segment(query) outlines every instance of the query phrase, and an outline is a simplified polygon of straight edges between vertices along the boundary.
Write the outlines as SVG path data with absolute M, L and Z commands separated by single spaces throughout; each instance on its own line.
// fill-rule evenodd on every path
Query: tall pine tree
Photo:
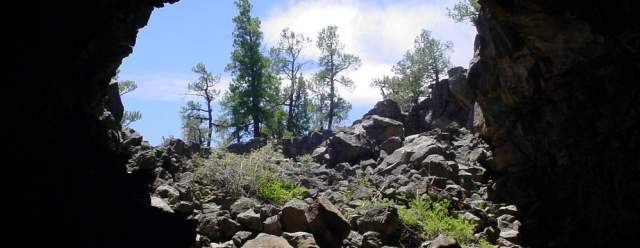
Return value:
M 339 102 L 339 98 L 337 90 L 337 85 L 342 85 L 346 87 L 353 87 L 354 83 L 351 79 L 341 74 L 343 72 L 350 69 L 356 69 L 361 63 L 360 59 L 356 56 L 350 54 L 344 53 L 344 44 L 340 42 L 337 32 L 337 26 L 327 26 L 321 30 L 318 37 L 317 46 L 320 49 L 321 53 L 318 63 L 321 69 L 316 75 L 317 80 L 328 88 L 328 102 L 327 125 L 327 129 L 331 130 L 337 115 L 337 111 L 339 106 L 345 105 L 346 102 Z
M 281 33 L 280 39 L 275 47 L 270 50 L 271 57 L 275 71 L 286 79 L 289 83 L 288 87 L 284 89 L 285 102 L 283 104 L 287 109 L 287 119 L 286 128 L 289 133 L 296 136 L 302 134 L 308 127 L 304 124 L 309 120 L 303 118 L 307 114 L 299 112 L 305 111 L 304 98 L 307 92 L 305 81 L 299 77 L 306 62 L 300 58 L 301 52 L 312 42 L 309 38 L 303 35 L 290 30 L 289 28 L 284 28 Z
M 255 139 L 262 136 L 261 126 L 270 121 L 274 114 L 273 102 L 277 100 L 278 82 L 269 70 L 269 61 L 260 51 L 263 35 L 260 29 L 260 19 L 251 16 L 252 6 L 249 0 L 236 0 L 235 5 L 240 13 L 232 19 L 235 26 L 233 33 L 233 44 L 234 50 L 231 56 L 231 62 L 226 68 L 234 77 L 223 100 L 222 106 L 226 108 L 230 126 L 235 130 L 231 134 L 239 141 L 244 133 L 251 131 Z

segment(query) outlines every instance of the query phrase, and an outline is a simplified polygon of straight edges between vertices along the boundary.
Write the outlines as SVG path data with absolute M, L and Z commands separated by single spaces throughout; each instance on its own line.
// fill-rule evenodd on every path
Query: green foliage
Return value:
M 285 171 L 289 171 L 293 170 L 293 166 L 291 162 L 284 157 L 276 148 L 273 144 L 269 144 L 248 154 L 240 155 L 228 152 L 223 149 L 216 149 L 212 151 L 208 158 L 202 161 L 202 166 L 197 166 L 194 175 L 194 179 L 198 184 L 212 187 L 231 196 L 244 196 L 261 198 L 266 200 L 273 199 L 282 199 L 282 196 L 286 196 L 290 195 L 297 196 L 299 190 L 289 184 L 290 183 L 285 181 L 280 185 L 272 181 L 277 180 L 283 180 Z M 280 187 L 280 190 L 271 195 L 260 190 L 266 186 L 277 189 Z
M 467 0 L 456 3 L 452 9 L 447 8 L 448 16 L 457 22 L 463 22 L 468 21 L 474 25 L 477 21 L 480 5 L 478 0 Z
M 275 47 L 271 48 L 270 53 L 273 68 L 276 73 L 284 77 L 289 83 L 287 87 L 283 89 L 284 104 L 287 108 L 286 131 L 290 136 L 297 136 L 301 135 L 309 129 L 309 109 L 308 90 L 307 83 L 301 75 L 301 72 L 306 62 L 301 60 L 300 55 L 303 49 L 307 47 L 311 41 L 308 37 L 290 30 L 288 27 L 282 30 L 280 39 Z
M 191 69 L 194 73 L 198 74 L 198 80 L 188 84 L 188 91 L 185 95 L 196 97 L 198 101 L 188 101 L 185 106 L 181 108 L 182 129 L 183 137 L 185 141 L 202 145 L 207 147 L 211 147 L 212 133 L 214 128 L 213 101 L 217 99 L 221 91 L 215 88 L 221 79 L 219 75 L 214 75 L 207 70 L 204 64 L 199 63 Z
M 121 120 L 121 125 L 127 127 L 132 123 L 141 119 L 142 117 L 141 113 L 138 111 L 124 111 L 123 116 Z
M 133 81 L 129 80 L 125 80 L 125 81 L 118 82 L 118 85 L 119 93 L 121 96 L 131 92 L 137 89 L 137 84 Z M 117 78 L 117 75 L 116 76 Z
M 322 53 L 318 60 L 318 64 L 321 69 L 315 75 L 318 87 L 322 90 L 321 92 L 325 95 L 321 104 L 325 104 L 324 100 L 328 102 L 328 111 L 325 115 L 327 119 L 327 129 L 331 130 L 333 125 L 339 111 L 343 111 L 350 108 L 350 104 L 346 105 L 346 101 L 338 103 L 339 99 L 337 89 L 338 84 L 348 88 L 352 88 L 354 84 L 353 80 L 341 74 L 343 72 L 350 69 L 357 69 L 361 64 L 361 60 L 357 56 L 350 54 L 344 53 L 344 44 L 339 40 L 339 36 L 337 32 L 338 26 L 327 26 L 321 30 L 318 36 L 317 46 Z M 339 107 L 341 103 L 344 109 L 340 110 Z
M 428 85 L 435 83 L 445 76 L 450 65 L 450 59 L 448 54 L 452 49 L 453 44 L 450 42 L 443 42 L 431 37 L 431 32 L 427 30 L 422 30 L 421 34 L 416 37 L 414 43 L 414 48 L 406 52 L 403 57 L 392 69 L 394 76 L 386 76 L 380 79 L 375 79 L 370 85 L 380 88 L 382 96 L 386 99 L 392 99 L 399 103 L 402 109 L 406 111 L 413 105 L 417 104 L 419 98 L 427 92 Z
M 229 128 L 233 129 L 231 136 L 239 140 L 248 132 L 252 132 L 254 137 L 262 137 L 261 125 L 274 124 L 268 122 L 278 114 L 273 111 L 281 109 L 278 95 L 279 87 L 277 78 L 270 71 L 270 61 L 260 51 L 263 35 L 260 29 L 260 19 L 251 16 L 252 6 L 249 0 L 236 0 L 235 3 L 239 13 L 233 20 L 235 27 L 233 33 L 233 46 L 234 50 L 231 55 L 231 61 L 226 68 L 234 78 L 230 84 L 221 104 L 227 113 L 224 115 L 228 118 Z
M 478 247 L 481 248 L 494 248 L 495 246 L 490 243 L 484 238 L 483 238 L 478 241 Z
M 440 235 L 444 235 L 457 241 L 464 246 L 473 244 L 482 247 L 493 247 L 483 238 L 478 239 L 473 235 L 474 231 L 475 225 L 461 216 L 452 216 L 449 210 L 449 202 L 445 200 L 438 202 L 430 200 L 432 199 L 418 197 L 410 200 L 407 206 L 401 205 L 394 201 L 383 197 L 379 194 L 373 196 L 368 200 L 362 201 L 362 204 L 352 212 L 347 213 L 348 216 L 360 212 L 364 211 L 376 205 L 392 206 L 398 209 L 398 214 L 401 221 L 407 226 L 418 229 L 420 234 L 427 240 L 435 238 Z
M 410 202 L 408 207 L 401 207 L 398 209 L 399 217 L 406 225 L 420 228 L 423 236 L 427 239 L 432 239 L 441 234 L 445 235 L 457 241 L 462 244 L 467 244 L 478 241 L 473 235 L 474 225 L 460 216 L 451 216 L 449 213 L 449 203 L 445 200 L 438 202 L 431 201 L 429 198 L 415 198 Z
M 305 189 L 285 180 L 272 178 L 268 177 L 260 180 L 260 187 L 258 190 L 258 197 L 263 200 L 276 205 L 282 205 L 292 199 L 302 199 L 306 193 L 306 189 Z
M 124 111 L 123 116 L 120 122 L 121 125 L 127 127 L 132 123 L 141 119 L 142 118 L 142 114 L 138 111 Z M 120 96 L 122 96 L 133 91 L 138 87 L 136 83 L 134 81 L 128 80 L 124 80 L 126 81 L 122 81 L 118 82 L 118 88 Z M 119 69 L 114 77 L 114 80 L 117 80 L 119 71 Z

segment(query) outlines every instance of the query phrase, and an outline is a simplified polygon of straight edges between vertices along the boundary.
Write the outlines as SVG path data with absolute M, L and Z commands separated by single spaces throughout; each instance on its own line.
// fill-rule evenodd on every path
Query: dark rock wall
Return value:
M 165 2 L 176 2 L 171 0 L 94 0 L 90 1 L 41 1 L 38 6 L 27 6 L 28 3 L 21 3 L 6 10 L 16 18 L 4 22 L 13 27 L 6 36 L 16 40 L 8 50 L 16 54 L 15 67 L 10 76 L 14 81 L 3 100 L 12 101 L 4 115 L 16 121 L 8 122 L 8 135 L 11 147 L 8 153 L 17 159 L 20 174 L 11 174 L 20 179 L 19 189 L 26 189 L 25 194 L 14 200 L 19 202 L 21 217 L 34 218 L 37 222 L 19 221 L 30 228 L 12 227 L 33 234 L 30 243 L 64 241 L 65 246 L 83 247 L 188 247 L 195 239 L 195 227 L 180 217 L 165 213 L 151 207 L 146 185 L 127 174 L 125 166 L 126 157 L 119 153 L 120 128 L 113 114 L 105 110 L 103 99 L 108 92 L 108 85 L 123 58 L 132 52 L 138 29 L 145 26 L 154 7 L 162 7 Z
M 504 177 L 496 184 L 495 197 L 518 204 L 523 222 L 521 233 L 524 244 L 540 247 L 603 247 L 616 243 L 630 243 L 639 239 L 640 207 L 638 196 L 640 192 L 640 66 L 640 7 L 638 1 L 552 1 L 548 0 L 528 1 L 510 1 L 486 0 L 477 25 L 476 56 L 472 62 L 468 79 L 484 118 L 484 133 L 493 145 L 497 170 L 504 173 Z

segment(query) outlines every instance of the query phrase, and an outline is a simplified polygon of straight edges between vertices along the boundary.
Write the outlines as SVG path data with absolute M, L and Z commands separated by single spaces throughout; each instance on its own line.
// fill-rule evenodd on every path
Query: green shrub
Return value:
M 460 216 L 451 216 L 449 213 L 449 202 L 445 200 L 438 202 L 434 202 L 427 198 L 418 198 L 413 199 L 410 203 L 408 207 L 399 207 L 398 211 L 400 219 L 407 225 L 420 228 L 422 236 L 427 239 L 432 239 L 442 234 L 455 240 L 462 244 L 469 244 L 477 241 L 473 234 L 475 225 Z
M 235 196 L 260 197 L 260 192 L 265 185 L 274 189 L 278 189 L 278 184 L 270 182 L 277 178 L 282 178 L 285 172 L 293 170 L 293 166 L 291 161 L 284 158 L 274 145 L 269 144 L 248 154 L 240 155 L 228 152 L 223 149 L 219 149 L 212 151 L 208 159 L 204 160 L 200 166 L 195 166 L 194 180 L 200 185 L 210 186 L 216 189 L 216 191 Z M 288 189 L 287 187 L 280 185 L 282 189 Z M 273 194 L 280 194 L 283 192 L 278 191 Z
M 354 211 L 355 213 L 364 211 L 375 205 L 383 205 L 397 207 L 400 220 L 406 225 L 415 229 L 427 240 L 436 238 L 439 235 L 444 235 L 455 240 L 464 246 L 473 245 L 475 247 L 493 247 L 483 238 L 479 239 L 474 236 L 475 225 L 461 216 L 454 216 L 449 213 L 449 202 L 445 200 L 438 202 L 433 201 L 428 198 L 417 197 L 410 200 L 408 206 L 401 206 L 396 202 L 379 196 L 374 196 L 369 200 L 363 201 L 361 205 Z
M 260 186 L 258 190 L 258 197 L 263 200 L 271 203 L 277 205 L 282 205 L 288 201 L 292 199 L 302 199 L 306 193 L 306 189 L 284 180 L 271 178 L 264 178 L 260 180 Z

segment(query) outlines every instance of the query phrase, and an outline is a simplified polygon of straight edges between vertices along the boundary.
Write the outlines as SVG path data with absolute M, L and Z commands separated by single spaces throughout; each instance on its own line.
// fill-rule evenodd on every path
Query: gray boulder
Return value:
M 255 199 L 248 198 L 244 197 L 241 197 L 233 203 L 230 207 L 230 212 L 232 216 L 237 216 L 237 215 L 247 211 L 247 210 L 255 208 L 258 203 Z
M 293 248 L 284 238 L 268 234 L 262 233 L 255 238 L 245 243 L 241 248 Z
M 376 232 L 380 234 L 381 238 L 384 243 L 390 243 L 390 241 L 398 241 L 400 232 L 399 228 L 401 224 L 398 214 L 397 209 L 389 206 L 375 205 L 366 211 L 357 221 L 357 228 L 360 233 L 364 233 L 370 231 Z
M 387 99 L 382 101 L 377 102 L 374 107 L 363 116 L 363 118 L 368 116 L 375 115 L 395 120 L 404 123 L 407 115 L 403 113 L 398 103 L 390 99 Z
M 280 220 L 282 224 L 283 231 L 288 232 L 293 232 L 304 231 L 308 230 L 308 223 L 305 215 L 309 208 L 309 206 L 306 202 L 297 199 L 293 199 L 285 204 L 283 208 L 280 216 Z
M 241 225 L 249 230 L 256 232 L 258 232 L 262 231 L 262 222 L 259 214 L 254 212 L 252 208 L 242 213 L 237 216 L 237 220 Z
M 351 228 L 348 222 L 341 213 L 329 200 L 322 196 L 318 198 L 310 208 L 306 215 L 310 229 L 319 245 L 322 247 L 340 247 L 349 234 Z
M 282 235 L 289 243 L 291 245 L 295 248 L 319 248 L 312 234 L 304 232 L 297 232 L 293 233 L 283 233 L 283 235 Z

